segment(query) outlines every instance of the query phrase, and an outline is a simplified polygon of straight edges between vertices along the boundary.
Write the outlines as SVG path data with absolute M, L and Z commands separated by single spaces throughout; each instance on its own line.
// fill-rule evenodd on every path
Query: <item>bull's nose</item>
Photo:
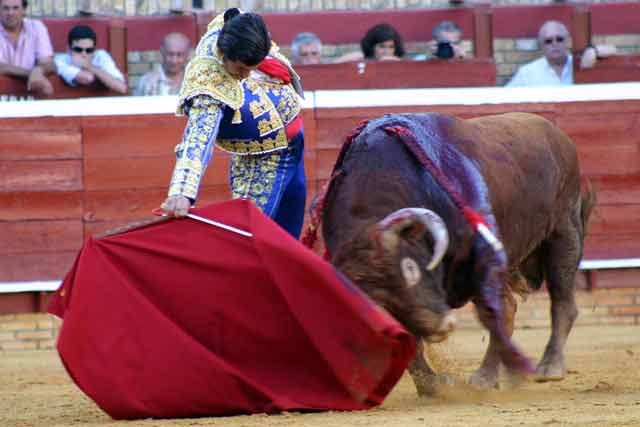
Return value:
M 442 320 L 438 329 L 438 333 L 440 334 L 444 334 L 446 335 L 452 332 L 455 328 L 456 324 L 456 320 L 455 316 L 451 313 L 447 313 L 443 319 Z
M 428 336 L 424 337 L 427 342 L 432 343 L 438 343 L 444 341 L 455 328 L 456 320 L 454 315 L 450 313 L 447 313 L 440 322 L 439 327 L 435 331 L 431 332 Z

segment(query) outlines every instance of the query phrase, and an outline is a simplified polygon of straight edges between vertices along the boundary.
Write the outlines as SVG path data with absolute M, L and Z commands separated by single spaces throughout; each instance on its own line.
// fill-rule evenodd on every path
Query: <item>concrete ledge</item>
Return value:
M 44 291 L 48 291 L 52 292 L 58 289 L 62 281 L 58 280 L 56 281 L 42 281 L 20 282 L 12 282 L 0 283 L 0 294 L 7 293 L 37 292 Z
M 640 268 L 640 258 L 627 258 L 625 259 L 607 259 L 585 260 L 582 261 L 579 266 L 580 270 L 594 270 L 609 269 L 632 268 Z
M 517 87 L 511 88 L 495 87 L 369 90 L 322 90 L 305 92 L 303 108 L 312 109 L 351 108 L 408 106 L 424 105 L 427 99 L 430 106 L 459 105 L 469 105 L 535 103 L 552 103 L 640 100 L 640 83 L 604 83 L 551 87 Z M 144 97 L 120 96 L 112 97 L 54 100 L 43 100 L 0 103 L 0 117 L 7 118 L 50 117 L 72 117 L 169 114 L 174 114 L 177 104 L 177 96 L 148 96 Z

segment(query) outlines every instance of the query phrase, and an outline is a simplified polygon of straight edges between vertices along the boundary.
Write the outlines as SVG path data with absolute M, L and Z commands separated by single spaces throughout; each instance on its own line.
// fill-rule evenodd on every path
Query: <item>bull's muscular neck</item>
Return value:
M 399 126 L 409 130 L 424 153 L 459 193 L 466 203 L 475 207 L 479 206 L 486 212 L 490 212 L 490 206 L 481 204 L 488 199 L 486 187 L 477 167 L 453 146 L 447 134 L 452 123 L 451 118 L 437 114 L 397 115 L 370 123 L 352 142 L 341 164 L 336 166 L 345 176 L 339 179 L 341 190 L 337 191 L 341 210 L 345 215 L 341 220 L 347 222 L 346 227 L 341 228 L 349 237 L 396 210 L 405 207 L 426 207 L 450 218 L 464 228 L 460 214 L 456 213 L 450 197 L 430 173 L 400 139 L 383 130 Z M 332 237 L 342 240 L 338 235 Z

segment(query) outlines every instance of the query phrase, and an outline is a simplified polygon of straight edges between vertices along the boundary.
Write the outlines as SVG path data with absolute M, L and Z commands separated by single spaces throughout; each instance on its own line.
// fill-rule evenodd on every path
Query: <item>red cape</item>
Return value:
M 169 220 L 108 237 L 88 239 L 49 307 L 50 312 L 64 318 L 57 345 L 62 362 L 77 385 L 113 418 L 176 417 L 206 416 L 293 410 L 342 410 L 365 409 L 381 403 L 401 376 L 416 350 L 413 337 L 330 265 L 287 234 L 247 200 L 236 200 L 191 210 L 192 213 L 254 233 L 250 238 L 190 219 Z

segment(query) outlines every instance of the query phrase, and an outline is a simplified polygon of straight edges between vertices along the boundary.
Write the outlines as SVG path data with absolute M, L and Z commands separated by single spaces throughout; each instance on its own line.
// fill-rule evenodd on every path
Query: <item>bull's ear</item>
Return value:
M 377 234 L 377 240 L 380 246 L 386 251 L 392 253 L 396 253 L 398 249 L 400 238 L 398 234 L 394 232 L 383 232 Z
M 389 228 L 384 230 L 379 229 L 378 240 L 381 246 L 387 251 L 393 253 L 397 252 L 401 240 L 419 239 L 423 237 L 426 231 L 426 227 L 419 221 L 415 220 L 415 218 L 409 218 L 405 221 L 400 221 Z

